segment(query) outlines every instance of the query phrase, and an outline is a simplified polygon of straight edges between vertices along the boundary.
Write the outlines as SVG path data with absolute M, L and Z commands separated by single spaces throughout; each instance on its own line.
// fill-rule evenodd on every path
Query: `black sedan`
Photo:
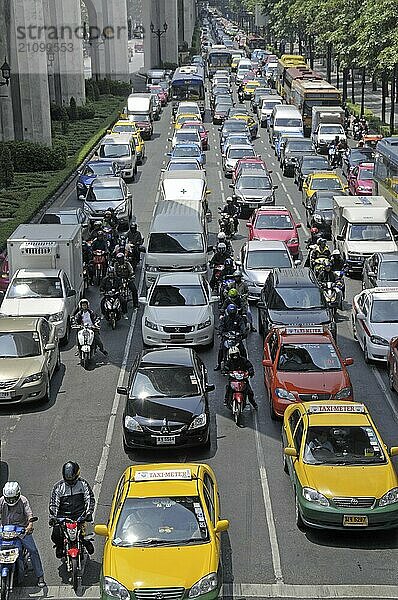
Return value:
M 123 438 L 125 451 L 136 448 L 170 448 L 200 446 L 210 448 L 208 392 L 213 391 L 216 386 L 208 384 L 206 368 L 198 355 L 190 348 L 165 348 L 143 351 L 137 355 L 132 367 L 127 387 L 118 387 L 118 393 L 127 396 L 123 417 Z
M 319 155 L 310 154 L 306 154 L 298 158 L 294 168 L 294 182 L 298 185 L 298 189 L 302 191 L 302 185 L 307 176 L 312 173 L 318 171 L 324 172 L 331 169 L 328 161 L 326 157 Z
M 230 105 L 226 104 L 216 104 L 213 114 L 213 124 L 222 124 L 227 117 L 229 109 L 230 109 Z
M 360 164 L 365 163 L 375 163 L 375 149 L 368 147 L 363 147 L 361 148 L 352 148 L 349 152 L 343 159 L 342 170 L 343 174 L 348 180 L 348 176 L 352 170 L 354 168 Z
M 333 196 L 335 195 L 333 191 L 323 190 L 319 190 L 312 196 L 310 205 L 306 207 L 306 220 L 307 226 L 316 227 L 326 239 L 331 239 L 331 226 L 333 214 Z

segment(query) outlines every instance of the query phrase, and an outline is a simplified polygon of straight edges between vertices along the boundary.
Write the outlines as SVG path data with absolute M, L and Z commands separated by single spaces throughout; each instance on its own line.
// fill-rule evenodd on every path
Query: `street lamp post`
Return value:
M 11 70 L 10 66 L 7 61 L 6 56 L 4 62 L 0 68 L 1 74 L 4 80 L 5 81 L 0 81 L 0 86 L 9 86 L 11 75 Z M 0 129 L 1 141 L 4 141 L 5 137 L 4 131 L 3 112 L 3 105 L 0 100 Z M 0 98 L 8 98 L 8 92 L 4 95 L 0 95 Z
M 162 66 L 161 45 L 161 36 L 165 34 L 168 28 L 166 21 L 163 25 L 163 30 L 159 29 L 161 28 L 156 29 L 152 21 L 150 27 L 150 29 L 151 33 L 158 37 L 158 47 L 159 63 L 159 67 L 163 67 Z

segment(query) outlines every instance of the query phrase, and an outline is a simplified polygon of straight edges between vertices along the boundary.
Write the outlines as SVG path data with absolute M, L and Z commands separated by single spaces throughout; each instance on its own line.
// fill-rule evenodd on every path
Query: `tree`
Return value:
M 0 188 L 10 188 L 14 181 L 14 171 L 12 159 L 10 150 L 6 144 L 2 144 L 0 156 Z

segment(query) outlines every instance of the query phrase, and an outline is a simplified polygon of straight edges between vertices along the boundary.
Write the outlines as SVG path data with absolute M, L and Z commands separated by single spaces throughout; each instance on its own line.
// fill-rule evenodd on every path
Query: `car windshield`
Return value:
M 235 186 L 239 189 L 262 190 L 271 190 L 271 183 L 268 177 L 260 177 L 244 176 L 240 176 Z
M 185 254 L 188 253 L 200 253 L 204 252 L 204 248 L 202 235 L 198 233 L 151 233 L 149 240 L 148 252 L 159 253 Z
M 124 201 L 122 189 L 118 186 L 114 187 L 91 187 L 88 192 L 87 199 L 88 202 L 99 202 L 103 201 L 107 202 L 114 201 Z
M 199 135 L 197 131 L 188 131 L 185 127 L 184 130 L 181 130 L 175 133 L 175 139 L 177 143 L 190 141 L 188 142 L 198 142 L 199 138 Z
M 333 208 L 333 201 L 332 197 L 321 197 L 316 200 L 315 212 L 317 210 L 332 210 Z
M 206 301 L 202 287 L 199 285 L 157 285 L 152 293 L 149 304 L 150 306 L 161 307 L 199 306 L 205 305 Z
M 168 166 L 168 170 L 170 171 L 179 170 L 200 170 L 200 165 L 196 162 L 193 161 L 188 163 L 182 162 L 178 162 L 170 161 Z
M 260 214 L 257 218 L 254 225 L 255 229 L 272 230 L 288 230 L 293 229 L 293 224 L 292 220 L 290 216 L 286 214 L 274 215 Z
M 398 261 L 382 261 L 380 265 L 379 275 L 379 279 L 388 281 L 393 280 L 398 280 Z
M 7 299 L 20 298 L 62 298 L 63 296 L 62 288 L 60 279 L 56 277 L 42 277 L 40 278 L 17 278 L 11 283 L 7 294 Z
M 386 458 L 381 445 L 373 428 L 369 426 L 314 426 L 308 428 L 305 444 L 303 458 L 305 463 L 315 465 L 322 465 L 326 464 L 337 465 L 366 465 L 386 463 Z
M 302 127 L 302 123 L 301 119 L 293 118 L 285 118 L 277 117 L 275 120 L 275 126 L 279 127 L 292 128 L 300 128 Z
M 241 122 L 237 121 L 234 123 L 228 123 L 230 124 L 224 126 L 222 130 L 222 134 L 224 137 L 233 132 L 240 132 L 244 131 L 247 132 L 247 128 L 246 124 L 242 121 Z
M 368 151 L 361 150 L 359 151 L 351 151 L 349 158 L 349 162 L 353 165 L 358 165 L 364 162 L 372 162 L 375 156 L 375 151 L 369 148 Z
M 305 140 L 301 141 L 290 141 L 288 142 L 288 146 L 286 147 L 286 151 L 293 152 L 307 152 L 313 150 L 314 150 L 314 146 L 310 140 Z
M 209 535 L 203 509 L 200 502 L 200 498 L 196 496 L 173 497 L 161 496 L 162 497 L 127 498 L 121 511 L 112 544 L 119 547 L 150 546 L 172 546 L 203 543 L 209 541 Z M 135 485 L 143 486 L 148 485 L 144 482 Z
M 287 288 L 289 287 L 283 287 L 273 290 L 270 297 L 269 308 L 273 310 L 302 310 L 322 308 L 324 307 L 324 301 L 319 288 L 314 286 L 301 288 L 297 287 Z
M 253 148 L 249 147 L 245 148 L 232 148 L 229 150 L 228 157 L 232 159 L 236 159 L 251 156 L 255 156 L 255 153 Z
M 329 164 L 326 158 L 313 156 L 314 157 L 303 159 L 302 164 L 302 168 L 303 168 L 309 171 L 309 170 L 313 169 L 314 171 L 315 169 L 322 170 L 327 169 L 329 168 Z
M 44 215 L 43 220 L 42 218 L 42 223 L 53 224 L 74 225 L 79 223 L 78 217 L 74 212 L 69 214 L 52 214 Z
M 0 358 L 4 359 L 7 358 L 24 358 L 40 356 L 41 352 L 39 338 L 37 332 L 16 332 L 12 333 L 0 332 Z
M 341 181 L 337 178 L 313 178 L 311 185 L 312 190 L 342 190 L 342 185 Z
M 244 145 L 249 143 L 249 139 L 246 135 L 242 135 L 232 134 L 230 136 L 229 134 L 225 140 L 225 145 Z
M 84 175 L 92 175 L 94 174 L 98 176 L 109 175 L 113 175 L 114 173 L 114 169 L 112 164 L 104 162 L 98 161 L 95 165 L 91 165 L 86 167 Z
M 143 366 L 138 369 L 133 383 L 129 393 L 130 398 L 141 400 L 149 398 L 174 397 L 184 397 L 197 396 L 200 392 L 200 388 L 193 368 L 181 365 L 162 365 L 160 366 Z
M 359 171 L 358 175 L 358 179 L 363 180 L 372 180 L 373 178 L 374 171 L 373 168 L 360 168 Z
M 278 364 L 278 370 L 285 372 L 310 372 L 333 371 L 341 371 L 341 364 L 333 345 L 328 343 L 310 343 L 306 344 L 284 344 L 280 350 Z
M 370 321 L 374 323 L 398 323 L 398 303 L 396 299 L 383 300 L 375 299 L 372 306 Z
M 174 148 L 173 156 L 178 157 L 199 157 L 200 155 L 200 149 L 195 145 L 183 146 L 185 145 L 179 145 Z
M 249 269 L 261 270 L 262 269 L 267 270 L 275 268 L 289 268 L 292 266 L 288 250 L 257 250 L 248 252 L 246 268 Z
M 136 128 L 134 124 L 125 124 L 123 125 L 115 125 L 112 130 L 112 132 L 121 133 L 134 133 L 136 130 Z
M 349 228 L 348 239 L 350 241 L 391 241 L 392 237 L 391 232 L 389 228 L 386 224 L 380 223 L 382 224 L 351 224 Z
M 217 104 L 215 108 L 215 112 L 221 113 L 222 112 L 227 113 L 230 107 L 230 105 L 226 104 Z
M 130 153 L 130 148 L 128 144 L 104 144 L 100 146 L 99 153 L 100 158 L 115 158 L 128 156 Z
M 336 125 L 321 125 L 319 129 L 322 134 L 330 134 L 335 135 L 344 134 L 344 130 L 343 130 L 342 126 Z
M 130 114 L 129 117 L 133 122 L 150 122 L 150 118 L 149 115 L 141 114 Z

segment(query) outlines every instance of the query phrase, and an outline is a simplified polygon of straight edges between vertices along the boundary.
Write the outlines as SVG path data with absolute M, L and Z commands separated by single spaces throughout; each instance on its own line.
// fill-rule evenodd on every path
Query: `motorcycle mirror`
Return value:
M 144 296 L 140 296 L 139 299 L 139 303 L 145 304 L 147 302 L 147 298 Z
M 206 390 L 207 392 L 211 392 L 215 390 L 215 385 L 213 384 L 207 384 L 206 386 Z
M 214 303 L 218 302 L 219 298 L 219 296 L 211 296 L 210 299 L 210 303 Z
M 81 194 L 80 196 L 79 194 L 79 199 L 80 201 L 84 201 L 85 200 L 85 196 Z
M 354 364 L 354 359 L 350 357 L 348 357 L 343 360 L 343 364 L 346 366 L 350 366 Z
M 294 264 L 295 266 L 299 266 L 301 264 L 301 260 L 297 259 L 295 261 L 294 259 Z
M 35 517 L 31 517 L 29 520 L 31 523 L 36 522 L 37 522 L 39 518 L 36 516 Z
M 262 365 L 265 367 L 272 367 L 272 364 L 273 366 L 272 360 L 268 359 L 264 359 L 263 361 L 262 359 Z
M 279 186 L 277 185 L 273 185 L 272 188 L 274 190 L 278 189 Z
M 127 392 L 127 387 L 122 386 L 118 386 L 117 389 L 117 393 L 121 395 L 127 395 L 128 391 Z
M 302 224 L 301 223 L 297 223 L 295 224 L 296 228 L 301 228 L 302 226 Z
M 246 225 L 246 227 L 250 228 L 251 227 L 251 223 L 249 222 L 247 222 Z
M 55 350 L 56 346 L 54 343 L 49 343 L 45 345 L 45 351 L 50 351 Z

